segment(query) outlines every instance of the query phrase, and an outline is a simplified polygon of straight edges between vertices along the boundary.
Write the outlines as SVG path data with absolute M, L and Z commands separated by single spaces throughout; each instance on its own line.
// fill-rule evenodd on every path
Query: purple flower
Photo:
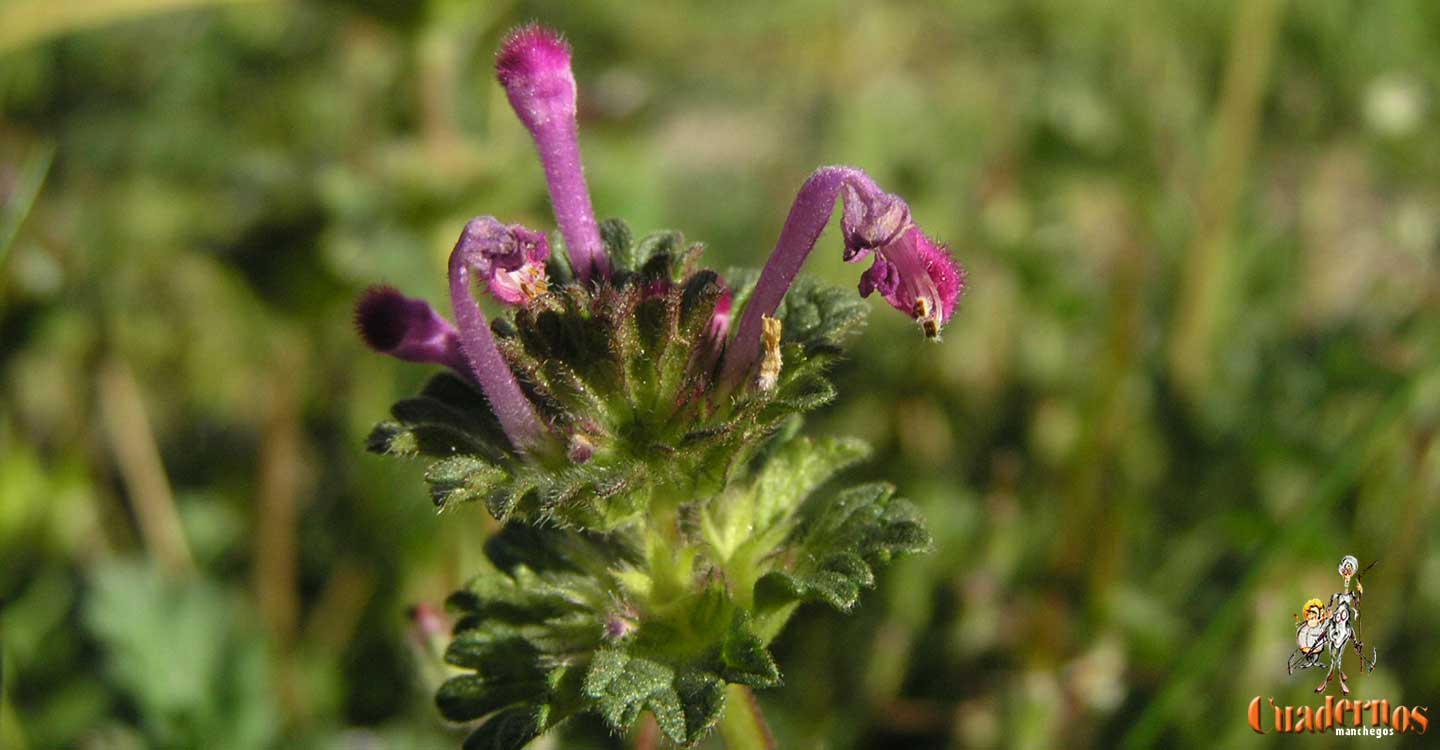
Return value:
M 862 277 L 859 290 L 864 297 L 877 290 L 895 307 L 918 321 L 929 338 L 938 337 L 942 325 L 947 321 L 964 286 L 964 272 L 943 249 L 924 236 L 912 221 L 908 205 L 901 199 L 880 189 L 863 171 L 849 167 L 834 166 L 817 169 L 799 190 L 775 247 L 748 302 L 736 335 L 724 357 L 722 381 L 735 388 L 758 364 L 761 352 L 763 319 L 773 315 L 831 217 L 836 200 L 843 200 L 842 232 L 844 240 L 844 259 L 853 263 L 875 251 L 877 261 Z
M 550 254 L 548 242 L 542 233 L 532 231 L 519 224 L 504 225 L 490 217 L 474 219 L 467 223 L 461 241 L 477 247 L 473 269 L 483 282 L 491 295 L 501 302 L 510 305 L 524 305 L 544 295 L 549 289 L 544 265 Z
M 570 48 L 556 31 L 533 24 L 514 29 L 505 39 L 496 60 L 496 74 L 514 110 L 533 138 L 544 169 L 552 206 L 575 272 L 582 283 L 588 283 L 593 274 L 609 277 L 610 267 L 601 240 L 584 177 L 578 142 L 576 83 L 572 72 Z
M 495 343 L 488 321 L 471 293 L 471 272 L 476 271 L 483 277 L 495 270 L 494 258 L 510 256 L 538 235 L 517 225 L 507 227 L 492 217 L 481 217 L 468 222 L 450 257 L 449 266 L 451 303 L 458 327 L 461 348 L 482 391 L 513 445 L 522 452 L 533 449 L 545 440 L 546 430 Z
M 713 308 L 710 320 L 692 356 L 691 370 L 697 372 L 712 375 L 723 354 L 730 325 L 733 302 L 733 294 L 724 284 L 723 280 L 716 277 L 715 282 L 723 288 Z
M 396 289 L 386 286 L 374 286 L 367 290 L 356 303 L 354 315 L 355 324 L 364 342 L 376 351 L 406 361 L 444 365 L 467 377 L 471 377 L 470 368 L 461 350 L 458 331 L 423 300 L 406 297 Z
M 733 302 L 733 296 L 730 290 L 726 287 L 717 300 L 712 313 L 712 317 L 705 335 L 705 342 L 718 344 L 723 342 L 728 333 Z
M 862 275 L 859 285 L 860 296 L 867 297 L 876 290 L 896 309 L 909 315 L 919 323 L 928 338 L 937 338 L 942 325 L 949 321 L 958 298 L 965 288 L 965 272 L 953 261 L 944 247 L 927 238 L 918 227 L 912 225 L 894 240 L 874 248 L 874 263 Z M 871 250 L 856 250 L 851 262 L 860 262 Z

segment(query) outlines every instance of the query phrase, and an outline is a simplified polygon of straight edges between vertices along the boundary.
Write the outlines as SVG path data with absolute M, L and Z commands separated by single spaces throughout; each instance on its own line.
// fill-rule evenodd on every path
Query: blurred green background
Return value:
M 479 507 L 437 517 L 415 467 L 362 453 L 364 434 L 428 372 L 368 354 L 351 330 L 349 304 L 365 285 L 382 280 L 443 305 L 444 258 L 467 217 L 483 213 L 553 227 L 534 151 L 490 75 L 491 56 L 506 28 L 535 17 L 566 31 L 576 50 L 585 158 L 597 212 L 624 217 L 638 232 L 673 227 L 708 243 L 713 266 L 762 264 L 798 186 L 815 165 L 853 163 L 911 202 L 916 217 L 969 267 L 971 290 L 938 347 L 881 304 L 837 377 L 842 396 L 810 429 L 863 436 L 878 452 L 855 478 L 888 477 L 928 512 L 937 551 L 895 565 L 852 617 L 811 607 L 776 642 L 787 684 L 760 697 L 782 748 L 1324 747 L 1337 738 L 1257 736 L 1244 723 L 1252 696 L 1312 706 L 1319 674 L 1284 675 L 1301 603 L 1338 591 L 1341 555 L 1381 561 L 1367 578 L 1362 635 L 1380 651 L 1373 675 L 1346 661 L 1357 696 L 1434 706 L 1440 690 L 1440 150 L 1440 6 L 1431 0 L 1118 3 L 1082 0 L 926 4 L 421 1 L 5 0 L 0 22 L 0 748 L 452 748 L 463 737 L 432 710 L 433 654 L 413 634 L 406 607 L 436 602 L 478 567 L 490 522 Z M 857 282 L 832 231 L 807 268 L 837 285 Z M 623 747 L 628 742 L 577 721 L 573 734 L 540 747 Z

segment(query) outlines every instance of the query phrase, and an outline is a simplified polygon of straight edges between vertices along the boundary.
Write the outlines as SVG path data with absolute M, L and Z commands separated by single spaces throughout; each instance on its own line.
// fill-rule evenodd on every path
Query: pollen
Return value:
M 545 296 L 549 291 L 547 278 L 545 277 L 543 267 L 523 275 L 519 282 L 519 288 L 527 303 Z
M 940 325 L 929 302 L 926 298 L 920 297 L 915 300 L 913 307 L 912 315 L 920 324 L 925 337 L 932 340 L 939 339 Z
M 780 347 L 782 332 L 782 324 L 780 320 L 765 315 L 762 319 L 763 328 L 762 333 L 763 352 L 757 380 L 757 387 L 762 391 L 769 391 L 775 389 L 782 366 L 782 357 Z

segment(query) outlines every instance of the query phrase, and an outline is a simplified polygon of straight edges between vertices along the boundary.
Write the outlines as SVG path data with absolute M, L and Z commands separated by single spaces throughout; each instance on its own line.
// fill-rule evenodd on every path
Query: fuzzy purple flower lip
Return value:
M 357 302 L 354 315 L 355 324 L 364 342 L 376 351 L 406 361 L 444 365 L 470 378 L 470 369 L 461 350 L 457 330 L 422 300 L 407 297 L 389 286 L 374 286 L 365 292 Z
M 952 317 L 956 302 L 965 287 L 965 273 L 950 257 L 945 248 L 926 237 L 918 227 L 911 225 L 896 239 L 874 248 L 874 263 L 861 277 L 858 290 L 863 298 L 877 291 L 894 308 L 909 315 L 919 323 L 927 338 L 937 339 L 942 326 Z M 855 251 L 852 263 L 862 260 L 869 250 Z
M 533 24 L 518 28 L 507 35 L 497 56 L 496 73 L 516 114 L 532 136 L 544 169 L 552 206 L 576 275 L 584 283 L 588 283 L 593 275 L 610 276 L 610 265 L 604 250 L 585 181 L 578 142 L 576 83 L 572 72 L 570 48 L 557 32 Z
M 504 225 L 487 217 L 470 221 L 465 227 L 461 241 L 479 249 L 473 257 L 474 270 L 484 283 L 488 292 L 499 301 L 508 305 L 524 305 L 544 295 L 548 290 L 545 262 L 550 254 L 548 242 L 542 233 L 532 231 L 519 224 Z

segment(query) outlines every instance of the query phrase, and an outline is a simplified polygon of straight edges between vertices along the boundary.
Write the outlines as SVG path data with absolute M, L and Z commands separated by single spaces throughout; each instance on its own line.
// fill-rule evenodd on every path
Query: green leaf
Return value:
M 857 603 L 860 591 L 859 583 L 832 571 L 814 570 L 805 575 L 797 575 L 784 571 L 774 571 L 763 576 L 756 584 L 755 593 L 756 609 L 762 611 L 776 609 L 795 600 L 823 602 L 842 612 L 848 611 Z
M 470 721 L 504 708 L 533 702 L 543 697 L 548 688 L 546 682 L 504 682 L 487 679 L 475 674 L 465 674 L 451 678 L 441 685 L 436 696 L 436 704 L 442 715 L 449 720 L 459 722 Z
M 585 697 L 591 701 L 595 709 L 610 726 L 618 731 L 626 731 L 635 720 L 652 694 L 667 687 L 673 682 L 674 674 L 671 669 L 657 662 L 642 658 L 632 658 L 628 652 L 617 648 L 599 650 L 593 659 L 582 688 Z
M 419 450 L 419 443 L 414 433 L 400 423 L 387 421 L 379 424 L 373 428 L 366 441 L 366 447 L 368 452 L 408 457 L 416 455 Z
M 582 691 L 591 709 L 597 713 L 617 732 L 627 731 L 643 711 L 648 710 L 654 715 L 659 729 L 673 742 L 687 746 L 699 741 L 715 724 L 723 710 L 724 682 L 715 675 L 692 669 L 679 671 L 655 659 L 632 655 L 621 648 L 605 648 L 596 653 L 586 674 Z
M 750 491 L 755 509 L 751 521 L 758 528 L 767 528 L 778 519 L 791 512 L 820 485 L 840 471 L 861 461 L 869 455 L 869 447 L 863 441 L 852 438 L 827 438 L 813 441 L 806 438 L 797 438 L 784 445 L 765 465 L 757 477 Z
M 780 671 L 761 638 L 751 630 L 749 614 L 741 609 L 733 620 L 721 650 L 721 659 L 724 665 L 721 675 L 724 680 L 757 688 L 766 688 L 778 685 L 781 680 Z
M 675 681 L 675 690 L 683 707 L 686 730 L 684 744 L 694 744 L 704 737 L 717 723 L 725 710 L 725 681 L 713 674 L 694 670 L 688 670 L 679 674 Z
M 524 707 L 515 707 L 501 712 L 490 718 L 467 738 L 463 746 L 464 750 L 519 750 L 539 736 L 542 730 L 530 710 Z
M 795 600 L 821 600 L 842 612 L 853 608 L 861 591 L 874 585 L 873 565 L 889 562 L 897 554 L 927 551 L 932 543 L 918 510 L 906 501 L 892 498 L 893 488 L 883 484 L 870 484 L 849 489 L 815 507 L 793 535 L 786 554 L 793 562 L 762 577 L 755 586 L 756 611 L 774 611 Z
M 614 269 L 628 271 L 636 270 L 640 265 L 636 261 L 636 256 L 633 235 L 629 227 L 624 221 L 617 218 L 610 218 L 599 222 L 599 231 L 608 256 Z
M 456 635 L 447 648 L 444 661 L 455 666 L 476 670 L 487 678 L 508 679 L 539 677 L 533 665 L 539 653 L 523 636 L 511 629 L 475 628 Z
M 563 235 L 560 231 L 556 230 L 547 236 L 549 246 L 551 254 L 546 263 L 546 273 L 551 283 L 557 285 L 572 283 L 575 277 L 573 267 Z
M 432 464 L 424 476 L 430 485 L 432 498 L 437 506 L 444 508 L 475 500 L 487 500 L 510 479 L 506 472 L 490 463 L 470 455 L 462 455 L 444 459 Z
M 684 744 L 689 735 L 686 729 L 686 714 L 673 684 L 658 689 L 646 698 L 645 707 L 655 716 L 657 725 L 664 734 L 674 742 Z
M 170 747 L 215 747 L 224 750 L 259 750 L 273 744 L 279 713 L 271 683 L 262 633 L 245 617 L 237 594 L 204 579 L 176 580 L 150 565 L 111 560 L 98 566 L 91 582 L 92 591 L 81 612 L 82 621 L 103 657 L 103 672 L 137 714 L 153 744 Z
M 658 256 L 668 256 L 662 271 L 663 277 L 668 278 L 672 259 L 679 257 L 684 246 L 684 238 L 682 233 L 674 230 L 663 230 L 651 233 L 642 238 L 635 244 L 632 268 L 638 270 L 643 268 Z
M 762 560 L 772 557 L 799 518 L 801 504 L 822 484 L 840 470 L 858 461 L 868 454 L 868 447 L 861 441 L 850 439 L 830 439 L 815 441 L 795 437 L 767 447 L 762 467 L 747 489 L 737 496 L 710 503 L 701 522 L 707 540 L 724 566 L 727 578 L 737 585 L 748 586 L 762 573 L 755 568 Z
M 854 291 L 825 285 L 802 276 L 786 294 L 775 315 L 783 322 L 783 341 L 806 344 L 818 342 L 837 343 L 864 323 L 869 307 Z
M 486 405 L 472 387 L 450 373 L 442 373 L 432 379 L 420 396 L 399 401 L 391 408 L 394 421 L 384 422 L 375 428 L 367 439 L 367 449 L 372 452 L 406 456 L 420 454 L 440 458 L 444 458 L 459 454 L 484 456 L 493 460 L 500 460 L 509 452 L 508 441 Z

